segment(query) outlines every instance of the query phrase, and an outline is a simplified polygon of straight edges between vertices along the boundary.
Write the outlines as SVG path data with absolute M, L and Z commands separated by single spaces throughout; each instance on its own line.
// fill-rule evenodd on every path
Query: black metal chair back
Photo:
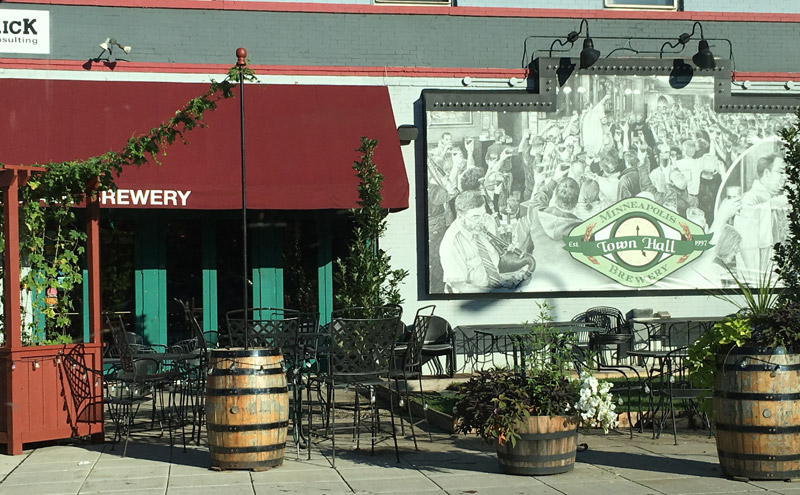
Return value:
M 294 351 L 297 341 L 297 335 L 299 330 L 301 313 L 295 310 L 280 308 L 250 308 L 246 310 L 233 310 L 226 313 L 226 318 L 229 335 L 229 346 L 234 347 L 266 347 L 279 348 L 284 355 Z
M 112 337 L 115 345 L 122 370 L 127 373 L 135 373 L 132 345 L 129 339 L 121 316 L 117 315 L 113 316 L 107 313 L 105 315 L 107 325 L 111 331 Z
M 395 368 L 403 371 L 406 377 L 413 374 L 421 373 L 422 361 L 422 351 L 430 322 L 428 316 L 432 315 L 436 305 L 429 305 L 418 309 L 415 315 L 414 322 L 404 339 L 398 342 L 396 346 L 395 359 L 397 360 Z
M 611 307 L 600 306 L 588 309 L 584 314 L 585 321 L 606 329 L 606 333 L 631 333 L 627 321 L 622 313 L 619 309 Z
M 196 340 L 196 347 L 202 351 L 202 355 L 206 357 L 209 346 L 202 327 L 198 321 L 194 313 L 188 304 L 177 298 L 173 300 L 183 307 L 185 319 L 190 331 L 191 339 Z
M 436 366 L 437 372 L 444 371 L 447 375 L 452 377 L 455 372 L 455 333 L 452 327 L 448 321 L 442 317 L 437 315 L 421 315 L 426 330 L 422 348 L 423 362 L 428 358 L 437 358 L 440 356 L 446 356 L 446 370 L 441 370 L 438 359 L 432 361 Z
M 348 308 L 333 312 L 329 328 L 328 361 L 329 375 L 336 381 L 349 381 L 362 383 L 388 376 L 392 361 L 401 313 L 397 308 L 383 306 L 381 307 L 368 307 Z

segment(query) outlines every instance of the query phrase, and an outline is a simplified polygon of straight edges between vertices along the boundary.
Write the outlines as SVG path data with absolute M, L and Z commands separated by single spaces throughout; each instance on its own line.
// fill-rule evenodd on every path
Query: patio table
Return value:
M 649 416 L 653 426 L 653 438 L 657 438 L 656 429 L 658 425 L 658 435 L 659 437 L 666 420 L 667 412 L 664 402 L 669 399 L 668 394 L 664 392 L 667 387 L 666 383 L 656 383 L 656 380 L 668 380 L 669 377 L 662 376 L 664 372 L 672 367 L 676 363 L 667 363 L 667 359 L 677 360 L 688 357 L 686 349 L 670 350 L 654 350 L 646 349 L 630 351 L 627 355 L 639 358 L 644 362 L 647 373 L 646 382 L 649 392 L 649 411 L 645 417 Z M 658 393 L 658 402 L 654 404 L 654 395 Z M 651 366 L 647 365 L 649 359 L 651 362 Z M 660 418 L 658 418 L 660 411 Z
M 657 341 L 662 343 L 666 342 L 668 348 L 690 345 L 696 338 L 701 336 L 715 324 L 725 318 L 721 316 L 693 316 L 691 317 L 661 317 L 631 318 L 629 321 L 634 324 L 641 324 L 647 329 L 647 343 L 648 349 L 653 349 L 652 342 Z M 685 341 L 681 338 L 685 327 Z M 696 336 L 692 339 L 693 330 L 696 330 Z M 628 356 L 632 355 L 629 351 Z
M 475 337 L 476 359 L 482 349 L 484 356 L 499 351 L 505 353 L 507 348 L 499 346 L 501 341 L 510 341 L 514 372 L 518 373 L 521 368 L 523 377 L 525 373 L 525 337 L 536 336 L 542 327 L 549 329 L 556 329 L 558 334 L 564 334 L 602 331 L 603 329 L 587 323 L 568 321 L 562 322 L 549 322 L 545 324 L 497 324 L 460 326 L 462 330 L 472 330 Z

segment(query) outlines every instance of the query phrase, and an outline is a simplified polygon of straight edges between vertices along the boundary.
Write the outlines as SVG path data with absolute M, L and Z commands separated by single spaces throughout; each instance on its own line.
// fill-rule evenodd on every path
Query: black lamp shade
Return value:
M 709 45 L 707 41 L 703 39 L 700 40 L 699 45 L 698 52 L 691 58 L 696 66 L 702 69 L 710 69 L 715 67 L 715 62 L 714 57 L 712 53 L 709 48 Z
M 600 56 L 600 52 L 594 49 L 592 39 L 587 37 L 584 41 L 583 49 L 580 54 L 580 68 L 585 69 L 591 66 L 598 60 Z

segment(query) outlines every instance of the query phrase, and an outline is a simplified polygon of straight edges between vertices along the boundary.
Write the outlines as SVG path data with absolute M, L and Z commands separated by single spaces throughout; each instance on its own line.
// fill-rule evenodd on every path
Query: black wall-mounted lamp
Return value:
M 678 52 L 682 51 L 686 44 L 692 39 L 695 34 L 695 30 L 699 27 L 700 35 L 700 39 L 698 47 L 698 52 L 691 58 L 696 66 L 702 69 L 713 69 L 716 65 L 713 54 L 710 49 L 708 41 L 704 38 L 702 24 L 697 21 L 693 24 L 691 33 L 682 33 L 674 43 L 667 41 L 662 45 L 660 53 L 662 56 L 666 47 L 673 49 L 680 47 Z
M 418 128 L 413 125 L 405 124 L 401 125 L 397 128 L 399 140 L 402 146 L 408 144 L 412 141 L 416 140 L 418 133 Z
M 566 37 L 565 41 L 557 39 L 552 42 L 550 48 L 550 55 L 552 58 L 552 53 L 557 42 L 562 47 L 569 45 L 570 49 L 578 39 L 583 31 L 584 25 L 586 28 L 586 36 L 583 44 L 583 48 L 580 54 L 580 68 L 585 69 L 594 64 L 600 58 L 600 52 L 594 48 L 593 41 L 589 33 L 588 21 L 582 18 L 578 31 L 571 31 Z M 569 47 L 567 50 L 557 50 L 560 51 L 568 51 Z

